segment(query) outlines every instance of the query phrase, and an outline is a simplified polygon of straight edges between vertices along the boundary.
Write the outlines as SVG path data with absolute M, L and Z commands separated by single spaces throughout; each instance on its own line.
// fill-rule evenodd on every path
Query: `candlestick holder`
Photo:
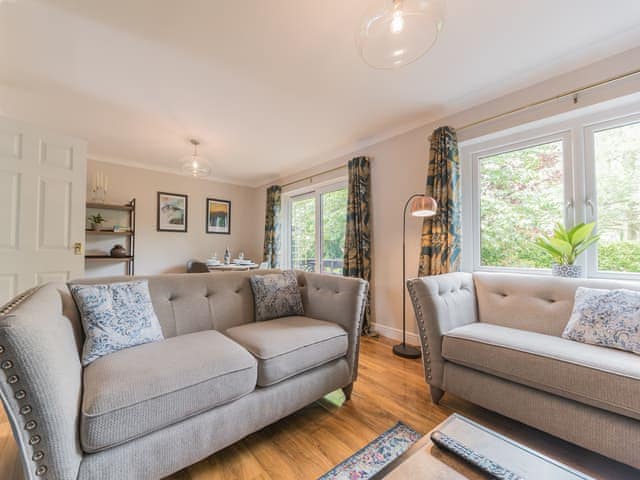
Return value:
M 93 179 L 91 189 L 91 197 L 93 202 L 100 203 L 105 203 L 108 187 L 108 177 L 101 172 L 96 172 Z
M 102 188 L 95 187 L 91 189 L 91 197 L 93 202 L 98 203 L 105 203 L 106 195 L 106 191 Z

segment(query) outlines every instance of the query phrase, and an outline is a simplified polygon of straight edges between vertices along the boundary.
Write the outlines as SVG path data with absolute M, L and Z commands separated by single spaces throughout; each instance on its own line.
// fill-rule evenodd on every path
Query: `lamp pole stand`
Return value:
M 415 347 L 406 344 L 406 293 L 405 295 L 406 281 L 406 214 L 408 206 L 413 199 L 424 195 L 420 194 L 414 194 L 409 198 L 405 204 L 403 212 L 402 248 L 402 272 L 403 277 L 402 290 L 402 343 L 393 346 L 393 353 L 404 358 L 416 359 L 421 357 L 421 353 L 419 349 Z

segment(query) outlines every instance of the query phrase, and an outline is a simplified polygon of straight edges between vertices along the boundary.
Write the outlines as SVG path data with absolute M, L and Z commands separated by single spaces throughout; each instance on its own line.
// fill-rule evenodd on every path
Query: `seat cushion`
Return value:
M 264 387 L 274 384 L 292 376 L 321 365 L 345 355 L 348 347 L 347 333 L 339 326 L 333 323 L 300 316 L 293 316 L 238 326 L 227 330 L 226 334 L 253 354 L 258 359 L 258 385 Z
M 203 331 L 126 349 L 98 359 L 84 370 L 84 387 L 81 418 L 81 441 L 83 449 L 89 453 L 108 448 L 181 421 L 190 416 L 236 399 L 254 390 L 257 376 L 257 364 L 253 356 L 239 345 L 217 331 Z
M 575 342 L 558 337 L 484 323 L 475 323 L 450 330 L 443 338 L 443 357 L 449 361 L 567 398 L 640 420 L 640 357 L 631 353 Z

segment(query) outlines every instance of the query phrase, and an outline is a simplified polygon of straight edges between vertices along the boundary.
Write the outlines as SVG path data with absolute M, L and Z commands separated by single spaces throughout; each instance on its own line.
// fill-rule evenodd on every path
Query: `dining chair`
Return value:
M 204 263 L 197 260 L 192 260 L 187 261 L 187 273 L 208 273 L 209 271 L 208 266 Z

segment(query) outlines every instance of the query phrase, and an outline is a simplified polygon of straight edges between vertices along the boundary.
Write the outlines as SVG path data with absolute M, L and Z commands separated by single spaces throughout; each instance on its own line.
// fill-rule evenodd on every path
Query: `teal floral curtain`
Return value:
M 370 282 L 371 278 L 371 264 L 370 207 L 371 186 L 370 177 L 370 160 L 366 157 L 357 157 L 348 162 L 348 200 L 343 272 L 344 276 L 360 278 Z M 363 324 L 363 334 L 371 334 L 371 327 L 370 296 L 365 309 Z
M 281 209 L 281 197 L 282 187 L 273 185 L 267 189 L 264 244 L 263 257 L 263 262 L 268 262 L 271 268 L 279 268 L 280 252 Z
M 430 145 L 430 157 L 427 171 L 426 190 L 426 195 L 433 197 L 437 201 L 438 207 L 436 215 L 424 219 L 421 240 L 421 251 L 419 267 L 419 276 L 436 275 L 459 270 L 461 258 L 461 199 L 460 166 L 456 131 L 452 128 L 444 126 L 435 130 L 432 135 Z

